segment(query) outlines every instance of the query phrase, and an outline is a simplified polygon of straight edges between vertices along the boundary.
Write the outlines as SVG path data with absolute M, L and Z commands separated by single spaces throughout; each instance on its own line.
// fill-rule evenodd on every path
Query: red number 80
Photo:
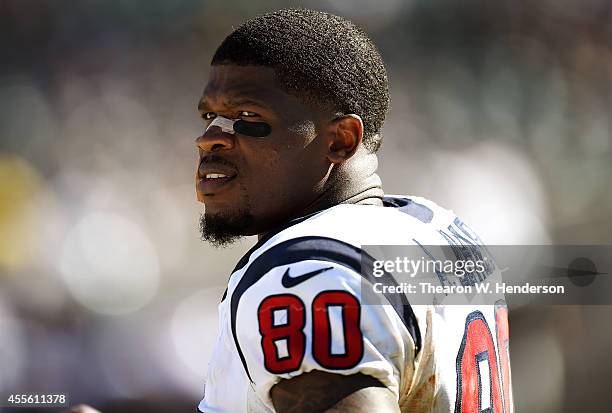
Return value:
M 324 291 L 315 297 L 312 304 L 312 325 L 313 329 L 312 342 L 313 358 L 323 367 L 329 369 L 348 369 L 356 365 L 361 359 L 363 355 L 363 338 L 360 326 L 361 307 L 357 298 L 346 291 Z M 276 374 L 288 373 L 299 369 L 303 360 L 306 344 L 306 337 L 303 331 L 306 323 L 305 306 L 299 297 L 291 294 L 272 295 L 263 300 L 258 309 L 259 330 L 261 335 L 261 344 L 264 356 L 264 366 L 270 372 Z M 338 307 L 342 313 L 343 352 L 337 353 L 332 352 L 332 331 L 329 311 L 330 307 Z M 280 341 L 285 343 L 285 354 L 280 354 L 279 347 Z M 280 316 L 275 321 L 275 314 Z

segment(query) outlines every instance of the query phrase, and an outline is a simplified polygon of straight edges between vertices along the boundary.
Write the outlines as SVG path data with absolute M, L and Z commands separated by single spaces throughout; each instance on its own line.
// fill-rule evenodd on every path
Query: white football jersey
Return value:
M 375 377 L 395 394 L 402 412 L 467 413 L 513 413 L 509 363 L 507 311 L 505 305 L 410 305 L 405 296 L 401 300 L 391 299 L 383 305 L 362 305 L 361 247 L 365 245 L 446 245 L 450 243 L 483 245 L 479 238 L 454 214 L 423 198 L 403 196 L 386 196 L 383 206 L 341 204 L 293 221 L 262 239 L 239 261 L 230 278 L 227 289 L 219 306 L 219 331 L 207 374 L 204 397 L 197 408 L 203 413 L 275 412 L 269 393 L 277 382 L 314 370 L 346 375 L 361 373 Z

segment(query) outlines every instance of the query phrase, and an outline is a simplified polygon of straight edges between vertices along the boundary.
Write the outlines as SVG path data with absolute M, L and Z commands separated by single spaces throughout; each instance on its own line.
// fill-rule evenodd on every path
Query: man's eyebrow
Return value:
M 263 108 L 270 109 L 269 105 L 259 100 L 253 98 L 247 97 L 229 97 L 224 100 L 225 105 L 229 107 L 234 107 L 244 105 L 258 106 Z M 198 111 L 202 112 L 209 107 L 208 106 L 205 97 L 202 97 L 198 104 Z
M 261 101 L 256 99 L 245 97 L 231 97 L 226 100 L 226 104 L 229 106 L 252 105 L 261 107 L 265 108 L 269 108 L 269 105 L 268 105 Z

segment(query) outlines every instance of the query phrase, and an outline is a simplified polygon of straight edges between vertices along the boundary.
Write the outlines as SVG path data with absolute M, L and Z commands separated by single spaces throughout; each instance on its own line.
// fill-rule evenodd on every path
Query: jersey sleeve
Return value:
M 264 267 L 253 283 L 232 297 L 234 340 L 247 374 L 258 397 L 272 409 L 269 391 L 280 379 L 289 379 L 313 370 L 345 375 L 360 373 L 374 377 L 399 397 L 402 376 L 409 373 L 406 369 L 413 365 L 419 338 L 405 325 L 416 320 L 406 320 L 405 314 L 389 303 L 373 304 L 364 302 L 361 292 L 363 279 L 358 271 L 340 260 L 334 259 L 335 255 L 315 254 L 316 256 L 268 268 Z

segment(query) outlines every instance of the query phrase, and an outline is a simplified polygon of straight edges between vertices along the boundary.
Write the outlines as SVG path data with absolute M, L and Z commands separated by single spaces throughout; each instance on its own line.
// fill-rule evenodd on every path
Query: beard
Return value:
M 201 234 L 201 239 L 209 243 L 213 246 L 217 248 L 228 246 L 244 236 L 247 230 L 253 224 L 253 218 L 248 209 L 240 210 L 214 214 L 201 214 L 199 226 Z

